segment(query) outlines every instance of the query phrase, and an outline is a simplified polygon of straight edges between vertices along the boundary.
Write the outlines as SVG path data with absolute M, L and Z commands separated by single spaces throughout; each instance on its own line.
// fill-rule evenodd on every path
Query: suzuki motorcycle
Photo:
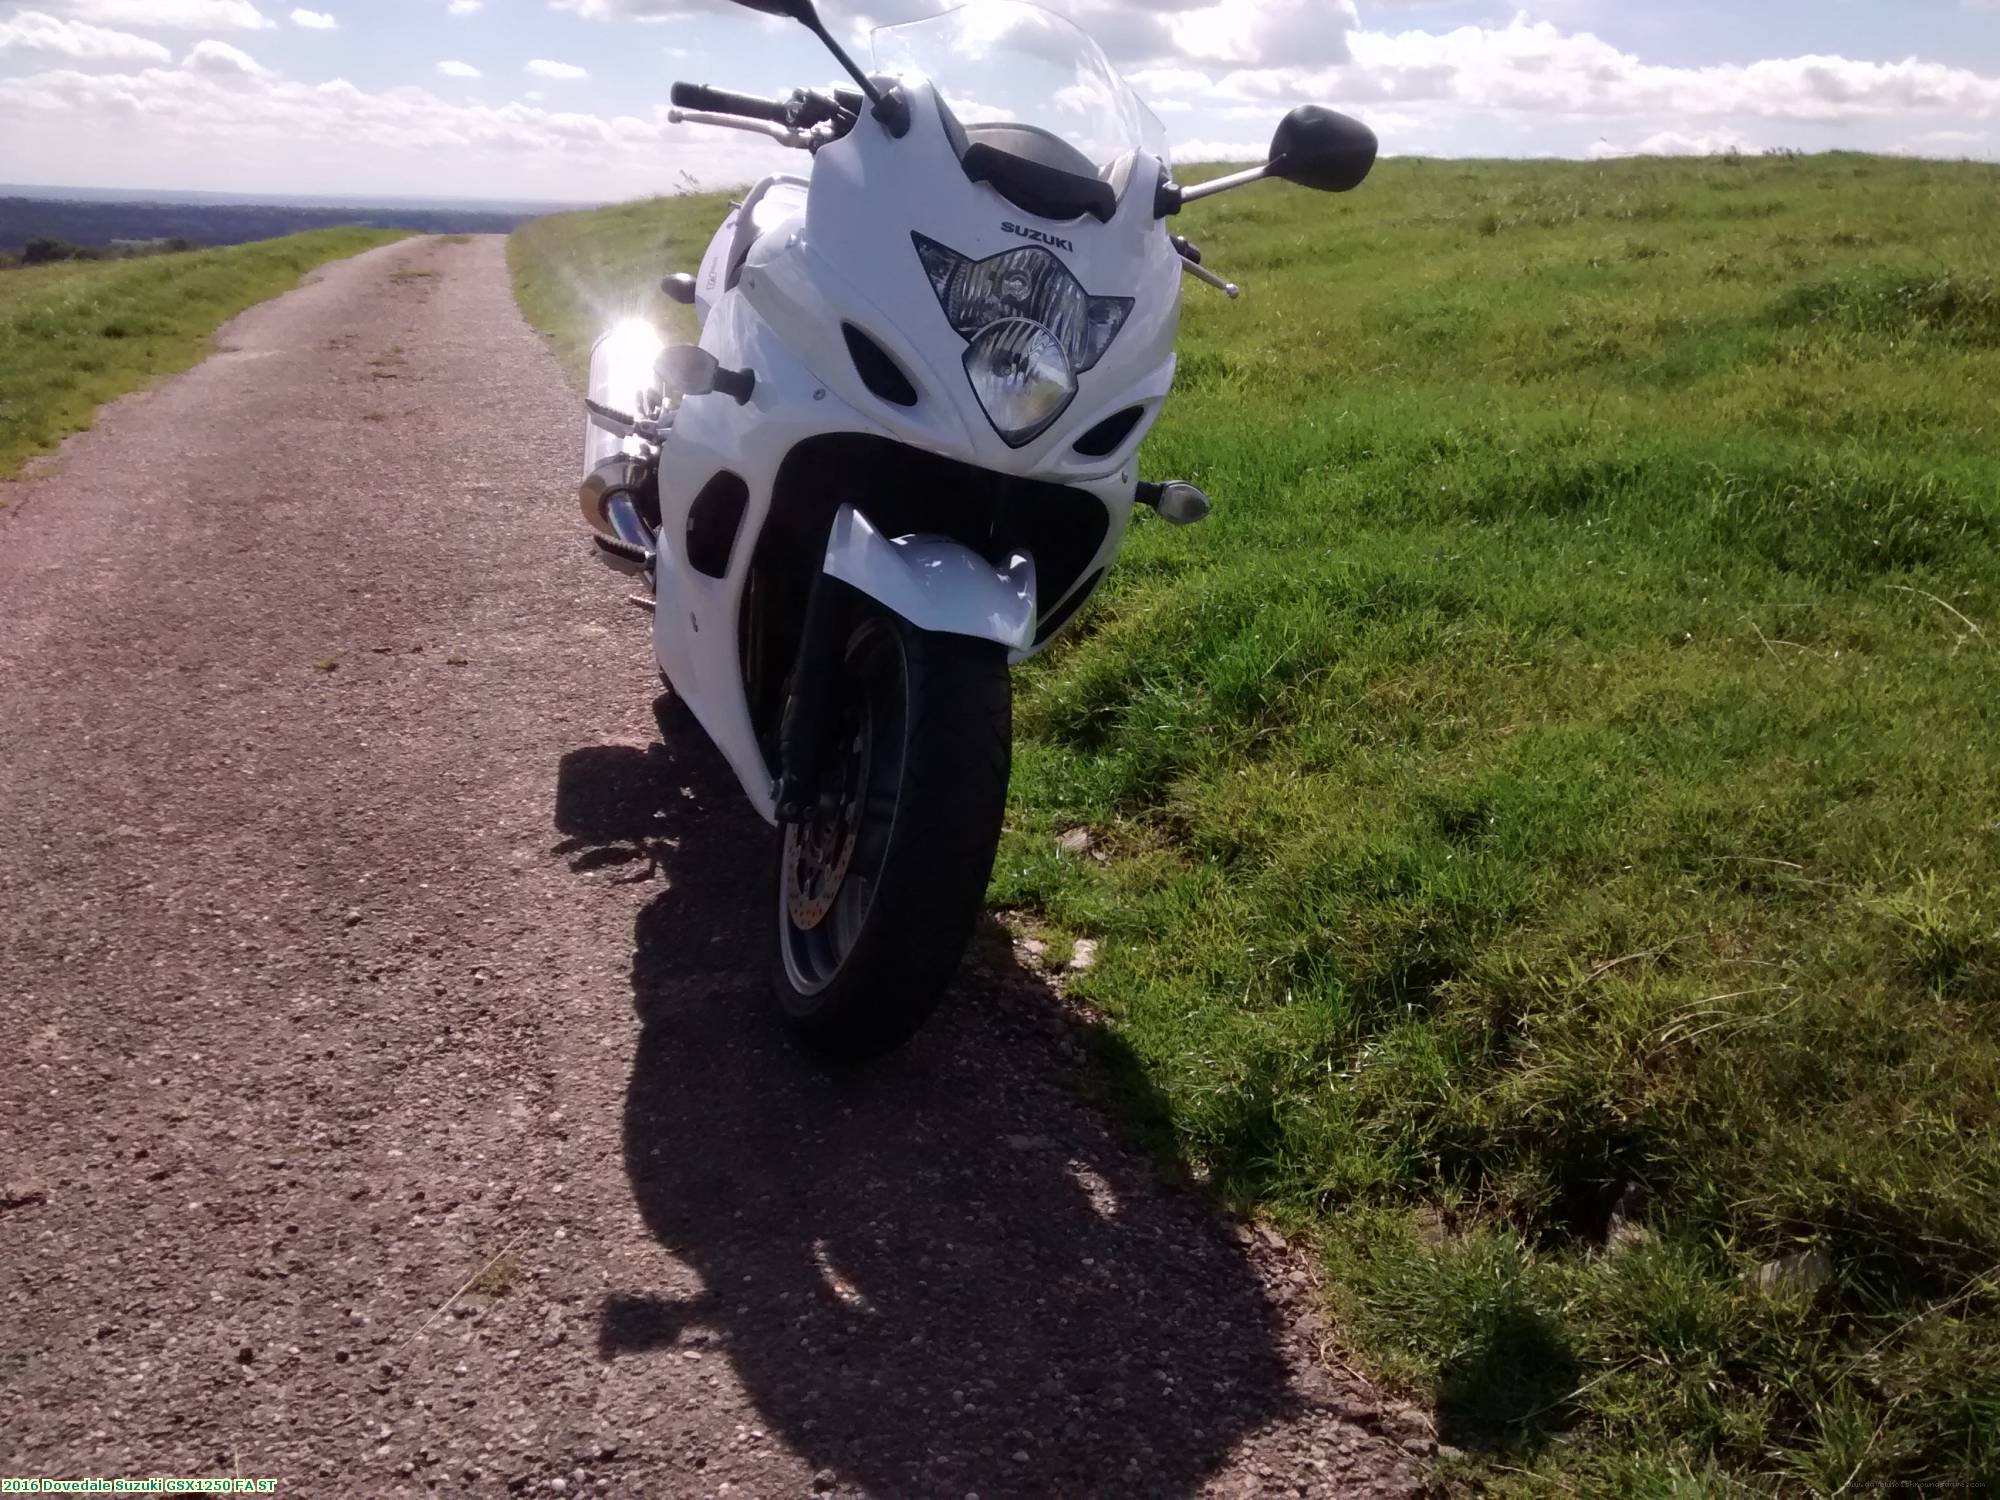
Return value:
M 1237 295 L 1167 223 L 1189 203 L 1269 176 L 1330 192 L 1355 188 L 1373 166 L 1377 140 L 1361 123 L 1311 105 L 1284 117 L 1264 165 L 1189 187 L 1174 182 L 1163 128 L 1092 41 L 1066 20 L 1016 0 L 980 0 L 934 19 L 877 30 L 872 72 L 848 57 L 807 0 L 740 0 L 811 28 L 854 84 L 768 100 L 677 82 L 671 119 L 751 130 L 811 154 L 811 174 L 767 176 L 725 218 L 695 273 L 668 275 L 661 288 L 698 315 L 699 344 L 670 346 L 645 322 L 620 323 L 597 344 L 591 364 L 582 506 L 601 559 L 642 582 L 661 673 L 727 759 L 757 811 L 780 830 L 771 884 L 772 988 L 792 1027 L 825 1053 L 865 1059 L 905 1042 L 936 1004 L 976 926 L 997 848 L 1011 764 L 1010 667 L 1042 651 L 1079 614 L 1116 556 L 1136 507 L 1183 526 L 1207 515 L 1209 500 L 1190 483 L 1142 481 L 1135 454 L 1169 396 L 1184 274 Z

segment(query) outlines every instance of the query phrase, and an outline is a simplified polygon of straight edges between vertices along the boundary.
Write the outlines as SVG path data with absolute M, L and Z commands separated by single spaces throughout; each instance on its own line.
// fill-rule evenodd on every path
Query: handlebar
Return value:
M 734 93 L 700 84 L 675 81 L 670 90 L 670 103 L 681 108 L 711 113 L 735 115 L 780 124 L 790 124 L 788 103 Z

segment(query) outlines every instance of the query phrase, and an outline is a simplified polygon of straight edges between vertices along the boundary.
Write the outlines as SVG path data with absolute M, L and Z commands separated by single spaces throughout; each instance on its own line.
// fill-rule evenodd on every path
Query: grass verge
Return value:
M 218 249 L 103 262 L 70 262 L 0 271 L 0 479 L 14 477 L 29 457 L 53 449 L 66 435 L 89 427 L 97 407 L 156 378 L 189 368 L 209 352 L 211 335 L 227 319 L 296 285 L 301 275 L 317 266 L 402 237 L 394 232 L 336 228 Z
M 580 390 L 586 384 L 591 346 L 597 337 L 622 317 L 645 317 L 677 339 L 692 339 L 697 331 L 692 309 L 667 300 L 659 291 L 659 280 L 674 271 L 694 272 L 711 236 L 729 209 L 730 193 L 714 193 L 640 201 L 598 210 L 551 215 L 533 220 L 509 237 L 508 258 L 517 300 L 527 320 L 548 338 L 571 381 Z
M 1019 676 L 1013 806 L 991 897 L 1056 935 L 1100 941 L 1078 989 L 1106 1017 L 1105 1076 L 1143 1131 L 1230 1206 L 1266 1215 L 1321 1247 L 1340 1326 L 1374 1370 L 1429 1397 L 1466 1486 L 1643 1494 L 2000 1487 L 2000 652 L 2000 173 L 1990 167 L 1840 156 L 1586 164 L 1390 161 L 1348 198 L 1258 187 L 1191 208 L 1181 225 L 1246 293 L 1234 306 L 1189 286 L 1178 388 L 1143 467 L 1203 484 L 1217 514 L 1194 531 L 1139 526 L 1103 597 L 1064 644 Z M 661 272 L 692 268 L 721 202 L 694 198 L 539 222 L 512 242 L 522 304 L 576 365 L 601 314 L 640 309 Z

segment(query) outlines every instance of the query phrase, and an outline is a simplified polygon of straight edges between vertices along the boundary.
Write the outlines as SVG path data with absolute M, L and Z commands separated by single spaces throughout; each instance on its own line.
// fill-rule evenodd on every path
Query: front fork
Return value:
M 779 730 L 779 776 L 773 790 L 777 821 L 781 826 L 809 822 L 817 806 L 819 769 L 824 763 L 828 725 L 832 722 L 833 690 L 840 670 L 843 638 L 852 597 L 850 587 L 820 571 L 814 573 L 799 649 Z

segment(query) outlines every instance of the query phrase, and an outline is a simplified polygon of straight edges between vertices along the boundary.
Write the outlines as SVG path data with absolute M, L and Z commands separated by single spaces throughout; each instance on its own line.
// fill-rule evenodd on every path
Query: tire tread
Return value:
M 1011 685 L 1003 647 L 974 638 L 921 632 L 896 621 L 902 635 L 909 699 L 904 778 L 894 831 L 865 929 L 836 979 L 807 1006 L 791 987 L 781 955 L 774 958 L 773 981 L 789 1023 L 808 1045 L 828 1056 L 858 1062 L 902 1046 L 929 1016 L 956 971 L 979 918 L 998 845 L 1011 759 Z

